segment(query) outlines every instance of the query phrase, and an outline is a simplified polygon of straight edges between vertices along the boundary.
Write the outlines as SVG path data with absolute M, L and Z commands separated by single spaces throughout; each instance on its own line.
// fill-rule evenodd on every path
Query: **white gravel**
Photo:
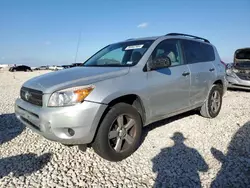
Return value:
M 164 121 L 153 124 L 145 129 L 145 137 L 141 146 L 132 156 L 121 162 L 113 163 L 104 160 L 95 154 L 92 149 L 88 149 L 85 153 L 79 151 L 77 147 L 68 148 L 60 144 L 49 141 L 27 129 L 16 120 L 14 113 L 14 100 L 18 97 L 21 84 L 26 80 L 43 72 L 36 72 L 28 73 L 22 72 L 12 73 L 0 71 L 0 183 L 0 187 L 105 187 L 200 187 L 250 187 L 250 93 L 243 91 L 228 91 L 223 100 L 223 104 L 221 112 L 217 118 L 213 119 L 205 119 L 194 112 L 187 113 Z

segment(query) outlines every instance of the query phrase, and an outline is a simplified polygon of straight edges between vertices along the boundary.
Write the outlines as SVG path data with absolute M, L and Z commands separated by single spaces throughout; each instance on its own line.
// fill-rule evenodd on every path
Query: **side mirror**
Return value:
M 155 70 L 163 68 L 166 68 L 171 66 L 171 61 L 169 57 L 157 57 L 157 58 L 150 62 L 149 65 L 150 70 Z

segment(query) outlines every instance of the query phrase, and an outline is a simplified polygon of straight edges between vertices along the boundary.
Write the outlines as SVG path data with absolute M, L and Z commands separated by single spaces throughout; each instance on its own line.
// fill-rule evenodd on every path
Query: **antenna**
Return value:
M 78 39 L 76 51 L 75 58 L 75 63 L 76 63 L 78 52 L 80 43 L 82 30 L 81 29 L 79 35 Z

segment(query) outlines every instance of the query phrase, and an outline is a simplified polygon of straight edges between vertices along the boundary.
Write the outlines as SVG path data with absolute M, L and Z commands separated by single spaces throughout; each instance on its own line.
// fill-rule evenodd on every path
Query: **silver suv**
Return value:
M 206 39 L 190 35 L 175 33 L 171 33 L 164 36 L 134 39 L 108 45 L 95 54 L 79 67 L 63 70 L 42 75 L 29 80 L 22 85 L 20 95 L 15 104 L 15 111 L 19 120 L 28 127 L 46 138 L 67 145 L 74 145 L 83 146 L 87 145 L 92 146 L 97 154 L 110 161 L 120 161 L 131 155 L 139 146 L 143 127 L 153 122 L 191 110 L 196 109 L 200 110 L 201 115 L 208 118 L 213 118 L 217 116 L 221 108 L 223 94 L 226 90 L 225 77 L 225 67 L 222 63 L 215 47 Z

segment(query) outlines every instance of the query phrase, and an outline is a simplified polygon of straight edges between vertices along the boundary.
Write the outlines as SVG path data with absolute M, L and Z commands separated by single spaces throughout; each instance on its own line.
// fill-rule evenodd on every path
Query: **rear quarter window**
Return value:
M 215 59 L 215 55 L 213 47 L 211 45 L 199 42 L 188 40 L 183 40 L 182 43 L 184 48 L 184 52 L 186 59 L 187 63 L 196 63 L 214 61 Z

